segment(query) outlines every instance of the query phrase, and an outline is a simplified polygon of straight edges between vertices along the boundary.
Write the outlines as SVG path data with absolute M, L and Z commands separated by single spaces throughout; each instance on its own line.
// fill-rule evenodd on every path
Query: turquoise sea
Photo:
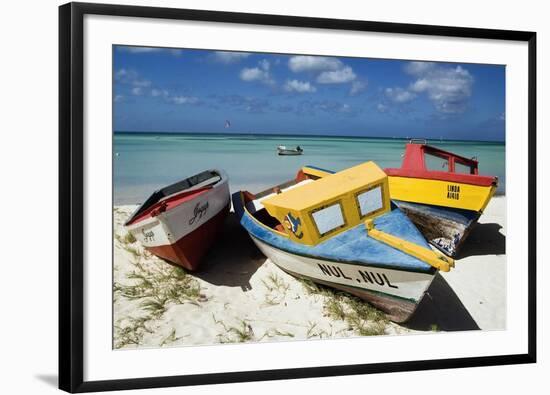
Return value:
M 231 192 L 245 189 L 256 192 L 292 178 L 301 166 L 310 165 L 338 171 L 369 160 L 375 161 L 380 167 L 400 167 L 406 139 L 324 136 L 248 135 L 228 134 L 192 134 L 114 132 L 114 205 L 142 203 L 154 190 L 209 168 L 224 169 L 229 175 Z M 498 194 L 505 194 L 505 143 L 492 142 L 428 140 L 431 145 L 468 157 L 477 156 L 480 174 L 499 176 Z M 302 156 L 278 156 L 275 149 L 279 145 L 294 147 L 298 145 L 305 149 Z

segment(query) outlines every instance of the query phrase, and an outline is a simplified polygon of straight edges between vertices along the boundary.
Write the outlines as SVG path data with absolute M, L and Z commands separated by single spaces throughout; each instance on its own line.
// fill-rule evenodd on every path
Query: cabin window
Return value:
M 344 226 L 345 222 L 342 210 L 340 203 L 336 203 L 331 205 L 327 206 L 313 212 L 312 211 L 312 215 L 314 222 L 321 237 L 335 230 Z
M 474 174 L 474 170 L 471 166 L 458 162 L 455 159 L 455 171 L 456 173 L 469 174 Z
M 357 204 L 359 208 L 360 216 L 362 218 L 378 211 L 384 207 L 382 189 L 380 185 L 375 187 L 357 194 Z
M 425 156 L 425 165 L 427 170 L 436 171 L 449 171 L 449 162 L 448 157 L 435 155 L 426 153 Z

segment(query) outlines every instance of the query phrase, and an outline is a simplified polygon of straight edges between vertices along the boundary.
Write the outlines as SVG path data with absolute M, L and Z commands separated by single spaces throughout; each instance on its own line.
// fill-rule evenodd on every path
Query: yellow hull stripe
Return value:
M 389 181 L 390 197 L 392 199 L 425 204 L 471 210 L 479 212 L 483 211 L 494 194 L 496 190 L 496 186 L 482 186 L 453 182 L 437 180 L 405 177 L 389 176 Z
M 454 260 L 428 248 L 423 247 L 385 232 L 376 229 L 372 219 L 369 219 L 364 222 L 369 236 L 394 248 L 425 262 L 439 270 L 447 272 L 454 266 Z

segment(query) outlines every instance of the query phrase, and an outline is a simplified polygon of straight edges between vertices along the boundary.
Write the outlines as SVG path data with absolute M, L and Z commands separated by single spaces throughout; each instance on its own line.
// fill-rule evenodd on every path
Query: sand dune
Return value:
M 387 320 L 375 309 L 353 298 L 297 280 L 280 270 L 260 253 L 232 215 L 227 221 L 223 235 L 207 257 L 200 272 L 191 274 L 151 255 L 126 233 L 122 224 L 136 207 L 131 205 L 114 207 L 115 238 L 114 243 L 114 348 L 176 346 L 239 342 L 284 341 L 371 335 L 396 334 L 410 334 L 419 332 L 485 329 L 503 329 L 505 324 L 505 282 L 506 278 L 505 239 L 506 197 L 497 197 L 491 201 L 477 228 L 471 234 L 453 271 L 437 276 L 413 318 L 406 325 L 398 325 Z

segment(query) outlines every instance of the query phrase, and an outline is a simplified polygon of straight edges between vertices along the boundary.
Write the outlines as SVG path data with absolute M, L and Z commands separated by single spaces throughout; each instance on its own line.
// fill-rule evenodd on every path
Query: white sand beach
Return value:
M 417 311 L 408 323 L 400 325 L 388 321 L 379 311 L 356 299 L 296 279 L 282 271 L 262 255 L 232 215 L 228 219 L 222 236 L 207 257 L 199 273 L 188 273 L 150 254 L 123 229 L 123 222 L 136 209 L 135 205 L 117 206 L 114 210 L 115 239 L 114 244 L 114 348 L 127 348 L 196 345 L 235 342 L 254 342 L 377 335 L 409 334 L 428 331 L 491 330 L 505 329 L 506 319 L 506 273 L 505 234 L 506 197 L 493 198 L 477 226 L 472 232 L 456 262 L 456 266 L 451 272 L 438 274 Z

